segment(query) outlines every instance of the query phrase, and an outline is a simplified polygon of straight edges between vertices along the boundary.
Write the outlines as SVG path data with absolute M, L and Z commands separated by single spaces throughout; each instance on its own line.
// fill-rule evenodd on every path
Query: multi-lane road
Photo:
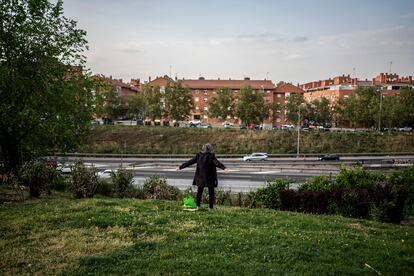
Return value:
M 291 157 L 277 158 L 270 158 L 266 161 L 258 162 L 245 162 L 240 158 L 219 158 L 230 170 L 228 173 L 218 170 L 219 185 L 222 189 L 235 191 L 233 192 L 254 190 L 265 185 L 266 178 L 271 180 L 275 178 L 291 179 L 298 183 L 303 183 L 307 178 L 317 175 L 326 175 L 329 177 L 333 177 L 338 173 L 340 165 L 352 166 L 358 163 L 369 169 L 376 170 L 388 170 L 413 164 L 414 159 L 414 155 L 374 156 L 353 156 L 341 157 L 341 161 L 319 161 L 316 157 L 298 158 Z M 135 184 L 139 185 L 143 184 L 146 178 L 153 175 L 157 175 L 167 178 L 169 184 L 176 186 L 181 189 L 186 189 L 191 187 L 195 166 L 176 172 L 176 167 L 188 159 L 182 158 L 131 158 L 109 157 L 82 157 L 86 165 L 92 165 L 99 170 L 112 169 L 116 169 L 122 166 L 133 172 Z M 70 164 L 80 157 L 58 158 Z

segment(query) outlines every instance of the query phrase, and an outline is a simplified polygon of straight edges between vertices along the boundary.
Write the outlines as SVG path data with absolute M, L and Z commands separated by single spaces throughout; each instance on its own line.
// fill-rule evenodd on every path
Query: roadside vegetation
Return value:
M 296 153 L 297 131 L 256 131 L 233 129 L 215 129 L 160 127 L 138 126 L 117 126 L 94 126 L 86 143 L 79 147 L 77 152 L 100 153 L 171 154 L 192 154 L 199 151 L 201 144 L 210 143 L 214 146 L 216 152 L 222 154 L 242 154 L 254 152 L 266 152 L 272 154 L 281 154 Z M 302 132 L 300 141 L 301 153 L 324 153 L 328 152 L 347 153 L 353 153 L 364 152 L 368 153 L 391 152 L 414 152 L 414 133 L 392 132 L 387 133 L 367 132 Z

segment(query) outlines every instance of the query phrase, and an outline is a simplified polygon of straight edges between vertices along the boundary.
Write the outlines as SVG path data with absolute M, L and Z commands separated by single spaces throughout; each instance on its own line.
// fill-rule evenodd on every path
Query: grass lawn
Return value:
M 320 216 L 260 209 L 246 209 L 219 206 L 216 212 L 191 212 L 183 211 L 179 202 L 124 199 L 95 198 L 82 200 L 66 199 L 44 199 L 19 203 L 4 203 L 0 205 L 0 274 L 108 274 L 175 274 L 182 275 L 241 274 L 245 275 L 290 274 L 305 274 L 309 275 L 326 274 L 395 274 L 414 275 L 414 228 L 410 226 L 383 224 L 371 221 L 350 219 L 334 216 Z

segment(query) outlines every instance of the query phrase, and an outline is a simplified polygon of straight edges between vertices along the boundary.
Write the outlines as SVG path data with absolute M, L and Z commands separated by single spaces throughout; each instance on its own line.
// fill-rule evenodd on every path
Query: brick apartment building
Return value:
M 304 95 L 306 101 L 310 102 L 316 99 L 323 97 L 327 98 L 332 106 L 340 100 L 338 99 L 346 98 L 353 94 L 358 87 L 375 87 L 380 92 L 383 97 L 396 95 L 403 87 L 414 87 L 412 76 L 402 77 L 396 74 L 381 73 L 370 80 L 366 79 L 361 81 L 357 78 L 351 78 L 350 75 L 344 75 L 335 77 L 331 79 L 315 81 L 299 85 L 305 92 Z
M 195 109 L 191 111 L 189 120 L 197 120 L 214 124 L 218 124 L 227 121 L 238 124 L 240 120 L 237 116 L 223 119 L 209 118 L 208 113 L 209 103 L 216 94 L 216 91 L 221 88 L 229 88 L 235 97 L 243 86 L 249 86 L 254 90 L 263 91 L 265 96 L 265 102 L 272 104 L 276 102 L 280 103 L 281 107 L 276 114 L 273 114 L 263 122 L 268 126 L 276 125 L 280 126 L 286 123 L 284 106 L 286 97 L 291 93 L 303 93 L 303 90 L 291 84 L 286 84 L 284 83 L 279 86 L 275 86 L 271 80 L 251 80 L 249 77 L 242 80 L 222 79 L 206 79 L 201 77 L 198 79 L 184 79 L 180 80 L 183 87 L 189 88 L 191 91 Z M 161 91 L 166 86 L 168 82 L 173 80 L 165 76 L 163 77 L 158 77 L 153 80 L 149 80 L 148 85 L 161 87 Z
M 142 88 L 142 84 L 141 84 L 139 79 L 133 79 L 128 83 L 124 83 L 122 79 L 118 79 L 112 78 L 112 76 L 107 77 L 103 75 L 95 75 L 94 78 L 100 79 L 107 82 L 108 83 L 114 85 L 115 88 L 118 94 L 121 98 L 121 102 L 123 110 L 128 108 L 128 99 L 130 95 L 132 95 L 136 94 L 140 92 Z

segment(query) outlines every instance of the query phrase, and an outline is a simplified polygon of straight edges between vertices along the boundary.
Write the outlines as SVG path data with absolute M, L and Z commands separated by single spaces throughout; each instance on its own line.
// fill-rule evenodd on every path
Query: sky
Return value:
M 94 74 L 103 74 L 128 81 L 132 78 L 138 78 L 145 82 L 150 77 L 168 75 L 175 77 L 189 79 L 202 76 L 208 79 L 240 79 L 246 77 L 253 79 L 269 79 L 276 83 L 280 81 L 302 83 L 328 78 L 344 74 L 363 79 L 371 79 L 381 72 L 393 72 L 403 76 L 414 75 L 414 0 L 350 0 L 346 1 L 330 0 L 153 0 L 64 0 L 64 16 L 77 20 L 79 28 L 86 30 L 89 49 L 87 53 L 87 65 Z

